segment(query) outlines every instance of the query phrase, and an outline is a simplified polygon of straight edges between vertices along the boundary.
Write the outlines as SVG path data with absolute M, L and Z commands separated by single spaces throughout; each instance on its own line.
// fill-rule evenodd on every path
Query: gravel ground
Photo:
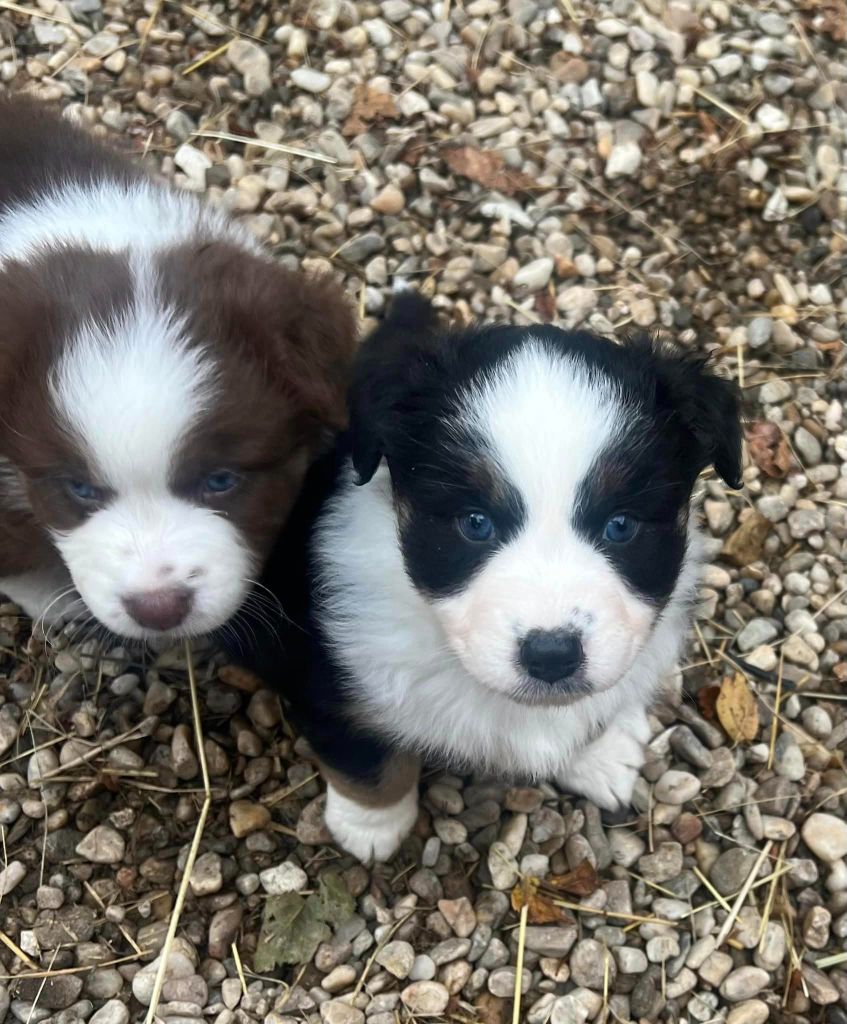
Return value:
M 844 428 L 847 72 L 845 0 L 729 4 L 723 0 L 526 0 L 455 0 L 420 6 L 410 0 L 187 4 L 42 0 L 34 7 L 0 1 L 0 81 L 62 101 L 98 130 L 119 136 L 155 169 L 239 215 L 287 265 L 335 268 L 369 320 L 381 312 L 395 275 L 429 288 L 449 315 L 579 324 L 610 333 L 637 327 L 669 331 L 686 345 L 713 352 L 743 385 L 750 440 L 745 493 L 729 495 L 715 479 L 705 481 L 710 556 L 697 629 L 670 699 L 658 709 L 633 821 L 607 828 L 594 807 L 557 791 L 430 773 L 418 827 L 393 864 L 368 870 L 338 855 L 322 827 L 320 781 L 283 724 L 277 698 L 195 645 L 213 800 L 172 952 L 159 1015 L 173 1024 L 205 1019 L 220 1024 L 384 1024 L 425 1019 L 487 1024 L 510 1021 L 519 964 L 522 995 L 516 1019 L 530 1024 L 635 1021 L 847 1023 L 847 702 L 847 433 Z M 0 941 L 0 1021 L 113 1024 L 142 1019 L 202 799 L 183 652 L 101 651 L 68 631 L 46 643 L 10 605 L 0 605 Z

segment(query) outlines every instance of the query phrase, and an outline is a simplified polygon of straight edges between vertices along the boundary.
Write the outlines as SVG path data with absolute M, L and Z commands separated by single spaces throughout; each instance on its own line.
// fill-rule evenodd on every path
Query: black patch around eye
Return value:
M 688 505 L 694 480 L 687 454 L 677 448 L 659 433 L 652 434 L 646 423 L 643 430 L 632 429 L 633 443 L 625 441 L 598 456 L 579 488 L 573 525 L 580 536 L 600 550 L 630 587 L 645 598 L 661 606 L 668 600 L 676 584 L 685 556 L 687 540 Z M 636 517 L 640 525 L 636 536 L 627 544 L 611 544 L 603 536 L 608 519 L 619 512 Z
M 518 532 L 525 520 L 525 510 L 520 495 L 497 471 L 480 442 L 469 441 L 466 447 L 452 446 L 435 447 L 428 450 L 425 461 L 408 465 L 395 475 L 394 483 L 400 543 L 408 576 L 418 589 L 432 596 L 444 597 L 457 592 L 481 569 L 492 555 Z M 473 543 L 463 536 L 457 518 L 471 511 L 481 511 L 491 518 L 495 531 L 487 543 Z

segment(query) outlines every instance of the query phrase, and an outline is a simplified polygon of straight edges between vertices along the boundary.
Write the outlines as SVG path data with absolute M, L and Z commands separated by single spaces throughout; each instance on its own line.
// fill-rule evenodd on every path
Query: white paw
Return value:
M 370 807 L 364 806 L 343 795 L 330 784 L 327 788 L 325 823 L 339 845 L 364 863 L 389 860 L 414 826 L 418 811 L 418 792 L 416 786 L 398 802 L 384 807 Z
M 584 795 L 598 807 L 612 811 L 628 806 L 631 802 L 634 787 L 640 771 L 645 761 L 645 744 L 649 736 L 649 728 L 645 718 L 642 729 L 639 723 L 632 723 L 635 728 L 626 730 L 614 724 L 597 740 L 577 756 L 573 764 L 568 766 L 560 780 L 564 787 Z

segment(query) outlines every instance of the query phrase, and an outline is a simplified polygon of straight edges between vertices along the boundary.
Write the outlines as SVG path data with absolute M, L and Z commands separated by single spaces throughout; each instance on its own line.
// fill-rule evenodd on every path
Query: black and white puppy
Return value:
M 554 327 L 479 326 L 453 332 L 440 329 L 430 303 L 408 291 L 397 297 L 386 319 L 361 348 L 351 399 L 351 428 L 332 458 L 315 467 L 296 513 L 270 562 L 267 579 L 299 626 L 286 640 L 292 714 L 321 762 L 328 785 L 326 823 L 341 846 L 364 860 L 389 858 L 417 819 L 417 763 L 428 756 L 464 768 L 553 780 L 609 809 L 629 802 L 650 732 L 645 712 L 680 653 L 699 576 L 698 530 L 689 508 L 696 478 L 709 465 L 733 488 L 740 485 L 742 440 L 735 385 L 709 374 L 702 359 L 644 338 L 624 344 Z M 268 645 L 253 664 L 273 678 L 281 674 Z M 297 598 L 304 581 L 312 593 L 306 606 Z

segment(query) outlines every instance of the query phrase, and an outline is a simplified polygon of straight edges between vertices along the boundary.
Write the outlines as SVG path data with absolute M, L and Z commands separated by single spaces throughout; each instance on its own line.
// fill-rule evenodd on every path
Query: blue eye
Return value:
M 89 482 L 82 480 L 69 480 L 67 483 L 67 488 L 70 494 L 78 501 L 82 503 L 90 504 L 98 502 L 103 499 L 101 490 Z
M 216 495 L 220 495 L 228 492 L 235 488 L 239 482 L 239 478 L 234 473 L 227 471 L 218 471 L 207 476 L 203 482 L 203 489 L 207 494 Z
M 457 520 L 459 529 L 463 536 L 470 541 L 480 543 L 490 540 L 494 533 L 494 526 L 490 518 L 482 512 L 473 511 L 463 515 Z
M 625 544 L 632 540 L 638 532 L 639 522 L 631 515 L 620 513 L 611 517 L 604 526 L 603 538 L 613 544 Z

